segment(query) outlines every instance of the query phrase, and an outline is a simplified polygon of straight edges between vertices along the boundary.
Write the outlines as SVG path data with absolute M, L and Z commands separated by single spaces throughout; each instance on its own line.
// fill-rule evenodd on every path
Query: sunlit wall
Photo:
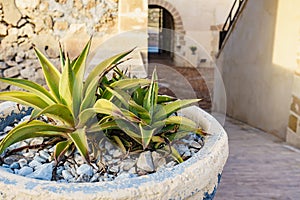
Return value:
M 299 45 L 300 11 L 299 13 L 300 4 L 300 0 L 278 0 L 278 5 L 275 29 L 275 33 L 273 53 L 273 64 L 279 65 L 288 70 L 294 71 L 296 67 L 296 50 Z
M 296 65 L 296 55 L 298 42 L 299 24 L 299 16 L 300 0 L 264 0 L 256 1 L 248 0 L 245 8 L 237 22 L 235 28 L 229 37 L 218 59 L 218 65 L 222 74 L 223 81 L 225 86 L 227 98 L 227 114 L 232 117 L 245 122 L 253 126 L 274 134 L 285 139 L 288 122 L 294 76 L 294 72 Z M 221 99 L 215 99 L 214 105 L 221 104 Z M 218 92 L 219 88 L 215 88 L 215 92 Z

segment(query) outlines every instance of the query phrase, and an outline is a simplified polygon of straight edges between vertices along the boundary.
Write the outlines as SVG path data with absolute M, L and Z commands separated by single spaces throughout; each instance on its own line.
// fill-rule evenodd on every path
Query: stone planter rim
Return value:
M 196 193 L 200 193 L 199 199 L 204 199 L 208 195 L 215 192 L 216 187 L 219 181 L 221 173 L 228 156 L 228 141 L 227 134 L 219 123 L 212 116 L 196 106 L 183 109 L 182 113 L 194 120 L 200 123 L 204 130 L 211 134 L 205 140 L 205 145 L 201 150 L 189 159 L 173 168 L 167 169 L 148 175 L 130 178 L 125 178 L 121 180 L 116 180 L 108 182 L 86 183 L 60 183 L 53 181 L 45 181 L 28 178 L 13 174 L 0 169 L 0 195 L 6 195 L 3 197 L 14 197 L 14 194 L 26 198 L 30 197 L 37 198 L 47 197 L 47 199 L 104 199 L 127 199 L 134 196 L 138 199 L 156 199 L 163 197 L 167 199 L 182 199 L 190 197 Z M 188 184 L 188 189 L 178 189 L 179 184 L 183 185 Z M 199 184 L 195 182 L 198 179 L 202 179 Z

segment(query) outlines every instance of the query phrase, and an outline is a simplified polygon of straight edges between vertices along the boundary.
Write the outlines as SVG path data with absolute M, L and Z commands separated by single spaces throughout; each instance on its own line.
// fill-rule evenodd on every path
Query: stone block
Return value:
M 89 0 L 82 0 L 83 5 L 86 6 L 89 2 Z
M 95 7 L 96 5 L 96 1 L 89 1 L 85 7 L 88 11 L 89 10 Z
M 46 53 L 49 58 L 55 58 L 59 57 L 59 54 L 57 50 L 53 48 L 48 48 L 48 46 L 46 46 L 46 50 L 45 48 Z
M 287 133 L 286 138 L 286 142 L 292 145 L 293 146 L 294 146 L 298 148 L 300 148 L 300 134 L 295 133 L 290 130 L 288 130 Z
M 292 92 L 294 95 L 295 96 L 300 98 L 300 75 L 298 76 L 299 75 L 294 75 L 293 85 Z
M 20 73 L 23 78 L 32 79 L 33 76 L 34 78 L 35 74 L 35 69 L 31 67 L 28 67 L 20 71 Z
M 16 56 L 15 59 L 16 63 L 20 63 L 24 61 L 24 57 L 18 56 Z
M 43 71 L 41 68 L 37 70 L 34 76 L 33 81 L 37 83 L 42 85 L 45 84 L 44 75 L 43 76 Z
M 7 67 L 5 63 L 4 62 L 0 62 L 0 71 L 2 69 L 6 69 Z
M 50 14 L 53 18 L 60 18 L 64 16 L 64 13 L 60 11 L 56 10 Z
M 59 51 L 58 46 L 59 48 L 58 42 L 54 36 L 49 33 L 48 34 L 44 33 L 46 34 L 39 35 L 35 35 L 32 40 L 33 44 L 43 53 L 47 53 L 47 57 L 48 56 L 51 58 L 55 58 L 59 56 Z
M 46 26 L 50 29 L 54 28 L 53 27 L 53 20 L 51 16 L 45 16 L 44 18 L 44 22 Z
M 44 23 L 43 19 L 39 18 L 35 18 L 37 19 L 33 19 L 33 23 L 35 24 L 35 31 L 34 29 L 35 33 L 39 33 L 44 27 Z
M 63 38 L 62 37 L 61 42 L 64 48 L 67 49 L 68 53 L 72 60 L 73 59 L 79 55 L 82 49 L 85 45 L 88 40 L 89 40 L 90 36 L 87 31 L 86 25 L 84 24 L 71 24 L 67 32 Z
M 6 60 L 7 67 L 8 66 L 13 67 L 18 65 L 18 63 L 12 60 Z
M 1 45 L 3 48 L 8 47 L 10 47 L 12 44 L 13 43 L 17 42 L 18 38 L 18 35 L 14 34 L 9 34 L 8 32 L 8 35 L 1 40 Z
M 49 3 L 47 2 L 42 2 L 39 6 L 39 10 L 43 12 L 48 10 L 49 6 Z
M 298 115 L 300 116 L 300 99 L 298 97 L 294 96 L 292 96 L 292 102 L 290 108 L 290 109 Z
M 16 26 L 19 20 L 21 19 L 22 15 L 18 9 L 15 4 L 15 0 L 0 0 L 0 4 L 1 2 L 3 6 L 4 20 L 5 21 L 9 24 Z
M 19 71 L 18 67 L 13 67 L 9 68 L 5 70 L 4 71 L 3 73 L 4 77 L 15 77 L 19 75 Z
M 18 8 L 23 9 L 32 9 L 32 10 L 36 8 L 40 3 L 40 0 L 15 0 L 15 3 Z
M 148 12 L 147 9 L 148 2 L 145 0 L 120 0 L 119 3 L 119 29 L 122 31 L 126 31 L 140 29 L 147 29 Z
M 23 91 L 25 90 L 21 88 L 13 85 L 10 85 L 9 88 L 10 91 Z
M 14 27 L 9 26 L 11 27 L 8 29 L 8 35 L 19 35 L 19 29 Z
M 20 27 L 19 36 L 25 36 L 27 35 L 30 39 L 34 34 L 33 26 L 31 24 L 27 23 L 26 25 L 21 28 Z
M 83 5 L 84 4 L 80 1 L 82 0 L 74 0 L 74 4 L 75 8 L 79 9 L 78 10 L 82 9 Z
M 6 36 L 8 31 L 8 28 L 5 24 L 1 23 L 0 24 L 0 36 Z
M 67 21 L 56 21 L 54 24 L 54 30 L 66 30 L 68 27 L 69 26 Z
M 64 4 L 68 1 L 66 0 L 54 0 L 57 2 L 61 4 Z
M 297 131 L 297 126 L 298 120 L 296 116 L 292 114 L 289 116 L 289 118 L 288 127 L 293 131 L 296 133 Z
M 11 60 L 15 57 L 16 53 L 14 49 L 15 48 L 7 47 L 5 48 L 4 48 L 3 52 L 2 56 L 3 54 L 3 60 L 6 62 Z
M 42 69 L 39 61 L 37 59 L 35 60 L 30 60 L 30 65 L 29 66 L 34 68 L 36 70 Z
M 9 86 L 9 84 L 5 83 L 1 83 L 0 86 L 0 91 L 6 90 Z
M 22 19 L 18 22 L 17 27 L 19 28 L 26 24 L 27 22 L 27 20 L 23 19 Z
M 32 47 L 32 43 L 27 39 L 25 40 L 21 43 L 19 43 L 19 50 L 25 53 L 25 51 L 27 51 Z

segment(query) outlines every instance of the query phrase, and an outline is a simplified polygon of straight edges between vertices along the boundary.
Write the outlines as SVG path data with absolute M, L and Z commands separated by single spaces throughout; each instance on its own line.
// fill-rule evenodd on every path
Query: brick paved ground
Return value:
M 196 98 L 203 99 L 199 102 L 199 106 L 203 109 L 207 111 L 211 111 L 211 95 L 213 92 L 214 68 L 209 68 L 181 67 L 172 65 L 172 63 L 167 63 L 161 64 L 157 62 L 148 63 L 148 70 L 149 70 L 148 74 L 152 74 L 154 67 L 156 67 L 159 79 L 159 83 L 163 83 L 164 87 L 160 86 L 161 88 L 161 93 L 175 96 L 182 99 L 189 98 Z
M 222 178 L 216 195 L 215 200 L 295 200 L 300 200 L 300 150 L 291 148 L 281 141 L 280 139 L 232 119 L 226 118 L 225 128 L 229 136 L 230 154 L 229 158 L 223 172 Z

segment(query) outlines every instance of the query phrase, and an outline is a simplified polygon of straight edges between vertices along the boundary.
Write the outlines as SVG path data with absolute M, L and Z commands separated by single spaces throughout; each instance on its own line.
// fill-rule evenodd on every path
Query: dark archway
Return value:
M 170 12 L 164 8 L 160 6 L 156 5 L 149 5 L 148 18 L 148 57 L 149 59 L 154 58 L 158 58 L 162 59 L 164 58 L 168 59 L 172 59 L 174 55 L 174 27 L 175 27 L 173 18 Z

